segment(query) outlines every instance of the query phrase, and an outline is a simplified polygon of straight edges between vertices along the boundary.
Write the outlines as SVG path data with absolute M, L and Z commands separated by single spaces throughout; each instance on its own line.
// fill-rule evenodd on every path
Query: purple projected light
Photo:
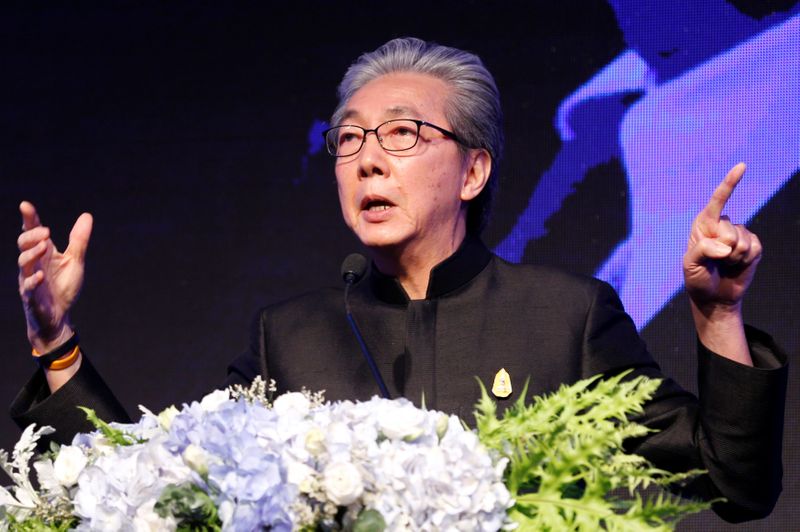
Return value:
M 748 170 L 724 212 L 736 223 L 747 223 L 800 167 L 800 16 L 794 16 L 701 62 L 687 52 L 672 62 L 671 68 L 684 61 L 674 72 L 643 58 L 639 51 L 627 50 L 561 103 L 555 122 L 564 143 L 553 165 L 543 176 L 528 205 L 507 237 L 497 247 L 496 252 L 508 260 L 519 261 L 528 242 L 545 234 L 544 222 L 573 190 L 573 185 L 583 179 L 587 168 L 621 154 L 629 185 L 630 232 L 594 274 L 615 287 L 638 328 L 644 327 L 682 286 L 681 262 L 692 219 L 706 203 L 716 185 L 736 162 L 747 162 Z M 570 111 L 584 102 L 634 92 L 644 94 L 622 115 L 613 145 L 596 136 L 588 142 L 572 131 L 569 122 Z M 622 28 L 626 24 L 615 4 Z M 657 57 L 668 58 L 662 51 Z M 670 79 L 658 84 L 657 79 Z
M 315 119 L 312 123 L 307 134 L 308 147 L 306 152 L 301 159 L 301 178 L 294 178 L 291 183 L 295 186 L 300 185 L 308 176 L 308 167 L 310 158 L 323 150 L 324 144 L 322 133 L 328 126 L 327 121 Z

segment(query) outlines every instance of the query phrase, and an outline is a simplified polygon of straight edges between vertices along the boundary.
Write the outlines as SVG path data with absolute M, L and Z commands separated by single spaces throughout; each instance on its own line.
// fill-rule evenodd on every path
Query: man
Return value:
M 476 398 L 475 375 L 488 382 L 503 367 L 513 380 L 532 376 L 531 392 L 538 394 L 583 377 L 632 369 L 637 374 L 662 377 L 613 290 L 604 283 L 542 268 L 509 264 L 492 255 L 477 237 L 485 223 L 502 148 L 501 110 L 494 80 L 475 55 L 413 39 L 397 39 L 362 57 L 348 70 L 340 87 L 340 102 L 325 138 L 329 153 L 337 158 L 335 167 L 343 219 L 372 253 L 373 269 L 350 293 L 350 307 L 392 395 L 425 400 L 428 406 L 467 417 Z M 667 378 L 650 404 L 642 420 L 659 431 L 629 446 L 669 470 L 708 469 L 710 473 L 690 488 L 706 498 L 725 496 L 729 502 L 714 507 L 724 518 L 737 521 L 769 514 L 780 492 L 782 423 L 786 376 L 785 358 L 766 334 L 743 326 L 740 304 L 762 253 L 756 236 L 720 215 L 745 167 L 737 164 L 726 177 L 692 227 L 684 267 L 698 336 L 701 396 L 699 401 Z M 11 413 L 21 425 L 34 421 L 55 425 L 62 441 L 86 425 L 72 406 L 77 403 L 95 407 L 103 418 L 128 418 L 80 350 L 68 316 L 83 281 L 83 260 L 91 231 L 92 217 L 84 213 L 75 224 L 65 253 L 56 251 L 30 202 L 21 203 L 24 230 L 19 239 L 20 290 L 27 318 L 29 339 L 43 367 L 17 397 Z M 255 318 L 252 347 L 230 365 L 227 383 L 247 383 L 259 374 L 275 379 L 281 389 L 325 389 L 328 399 L 366 399 L 378 389 L 346 322 L 341 290 L 322 290 L 264 309 Z

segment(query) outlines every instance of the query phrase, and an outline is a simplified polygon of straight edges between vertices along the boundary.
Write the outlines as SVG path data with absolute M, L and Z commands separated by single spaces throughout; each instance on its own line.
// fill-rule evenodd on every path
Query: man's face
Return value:
M 353 156 L 337 159 L 336 170 L 339 198 L 345 222 L 366 246 L 374 248 L 396 248 L 402 253 L 433 253 L 459 243 L 464 233 L 466 205 L 463 200 L 473 199 L 470 193 L 464 194 L 464 184 L 469 171 L 457 143 L 431 128 L 422 125 L 417 145 L 409 151 L 389 153 L 384 150 L 373 133 L 368 134 L 361 150 Z M 346 106 L 343 122 L 371 129 L 388 120 L 400 118 L 419 119 L 450 130 L 444 111 L 449 89 L 445 82 L 428 75 L 413 73 L 393 73 L 376 78 L 356 92 Z

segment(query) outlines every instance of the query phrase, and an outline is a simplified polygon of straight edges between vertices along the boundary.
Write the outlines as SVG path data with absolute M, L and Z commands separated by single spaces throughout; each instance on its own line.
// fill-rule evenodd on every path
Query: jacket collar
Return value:
M 481 272 L 490 261 L 492 254 L 477 237 L 467 235 L 458 249 L 449 257 L 434 267 L 431 272 L 426 296 L 427 300 L 441 298 L 465 285 Z M 404 305 L 408 303 L 409 299 L 401 284 L 396 278 L 384 274 L 379 271 L 374 263 L 372 263 L 369 278 L 371 290 L 377 298 L 387 303 Z

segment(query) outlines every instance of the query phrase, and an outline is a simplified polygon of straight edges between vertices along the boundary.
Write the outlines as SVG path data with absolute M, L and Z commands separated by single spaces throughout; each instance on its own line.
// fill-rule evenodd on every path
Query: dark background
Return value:
M 492 248 L 508 231 L 562 145 L 552 123 L 558 103 L 627 47 L 612 10 L 605 2 L 572 0 L 554 3 L 435 2 L 432 6 L 358 3 L 293 2 L 280 5 L 198 2 L 29 5 L 0 9 L 0 243 L 0 337 L 4 349 L 0 402 L 8 405 L 33 369 L 17 292 L 16 239 L 20 224 L 17 207 L 21 199 L 33 201 L 62 250 L 74 219 L 85 210 L 96 216 L 84 289 L 73 315 L 84 348 L 131 413 L 141 403 L 154 410 L 198 398 L 224 379 L 226 363 L 246 346 L 249 320 L 258 307 L 324 285 L 338 285 L 340 260 L 359 246 L 341 222 L 330 158 L 315 149 L 314 123 L 327 119 L 335 104 L 335 88 L 350 61 L 395 36 L 412 35 L 477 52 L 495 76 L 502 93 L 508 139 L 494 218 L 483 237 Z M 766 252 L 745 307 L 747 321 L 770 331 L 793 359 L 800 349 L 796 322 L 800 292 L 796 263 L 800 244 L 800 184 L 796 174 L 748 225 L 762 238 Z M 527 248 L 525 259 L 591 274 L 627 231 L 625 177 L 613 167 L 587 176 L 549 222 L 550 233 Z M 695 390 L 694 336 L 685 295 L 679 293 L 642 333 L 665 372 Z M 792 368 L 787 409 L 784 494 L 770 519 L 739 527 L 744 530 L 793 529 L 800 512 L 796 371 Z M 727 525 L 708 512 L 681 525 L 684 530 L 726 529 Z M 20 432 L 8 418 L 0 419 L 0 448 L 11 449 Z M 773 2 L 752 17 L 779 20 L 796 2 Z

